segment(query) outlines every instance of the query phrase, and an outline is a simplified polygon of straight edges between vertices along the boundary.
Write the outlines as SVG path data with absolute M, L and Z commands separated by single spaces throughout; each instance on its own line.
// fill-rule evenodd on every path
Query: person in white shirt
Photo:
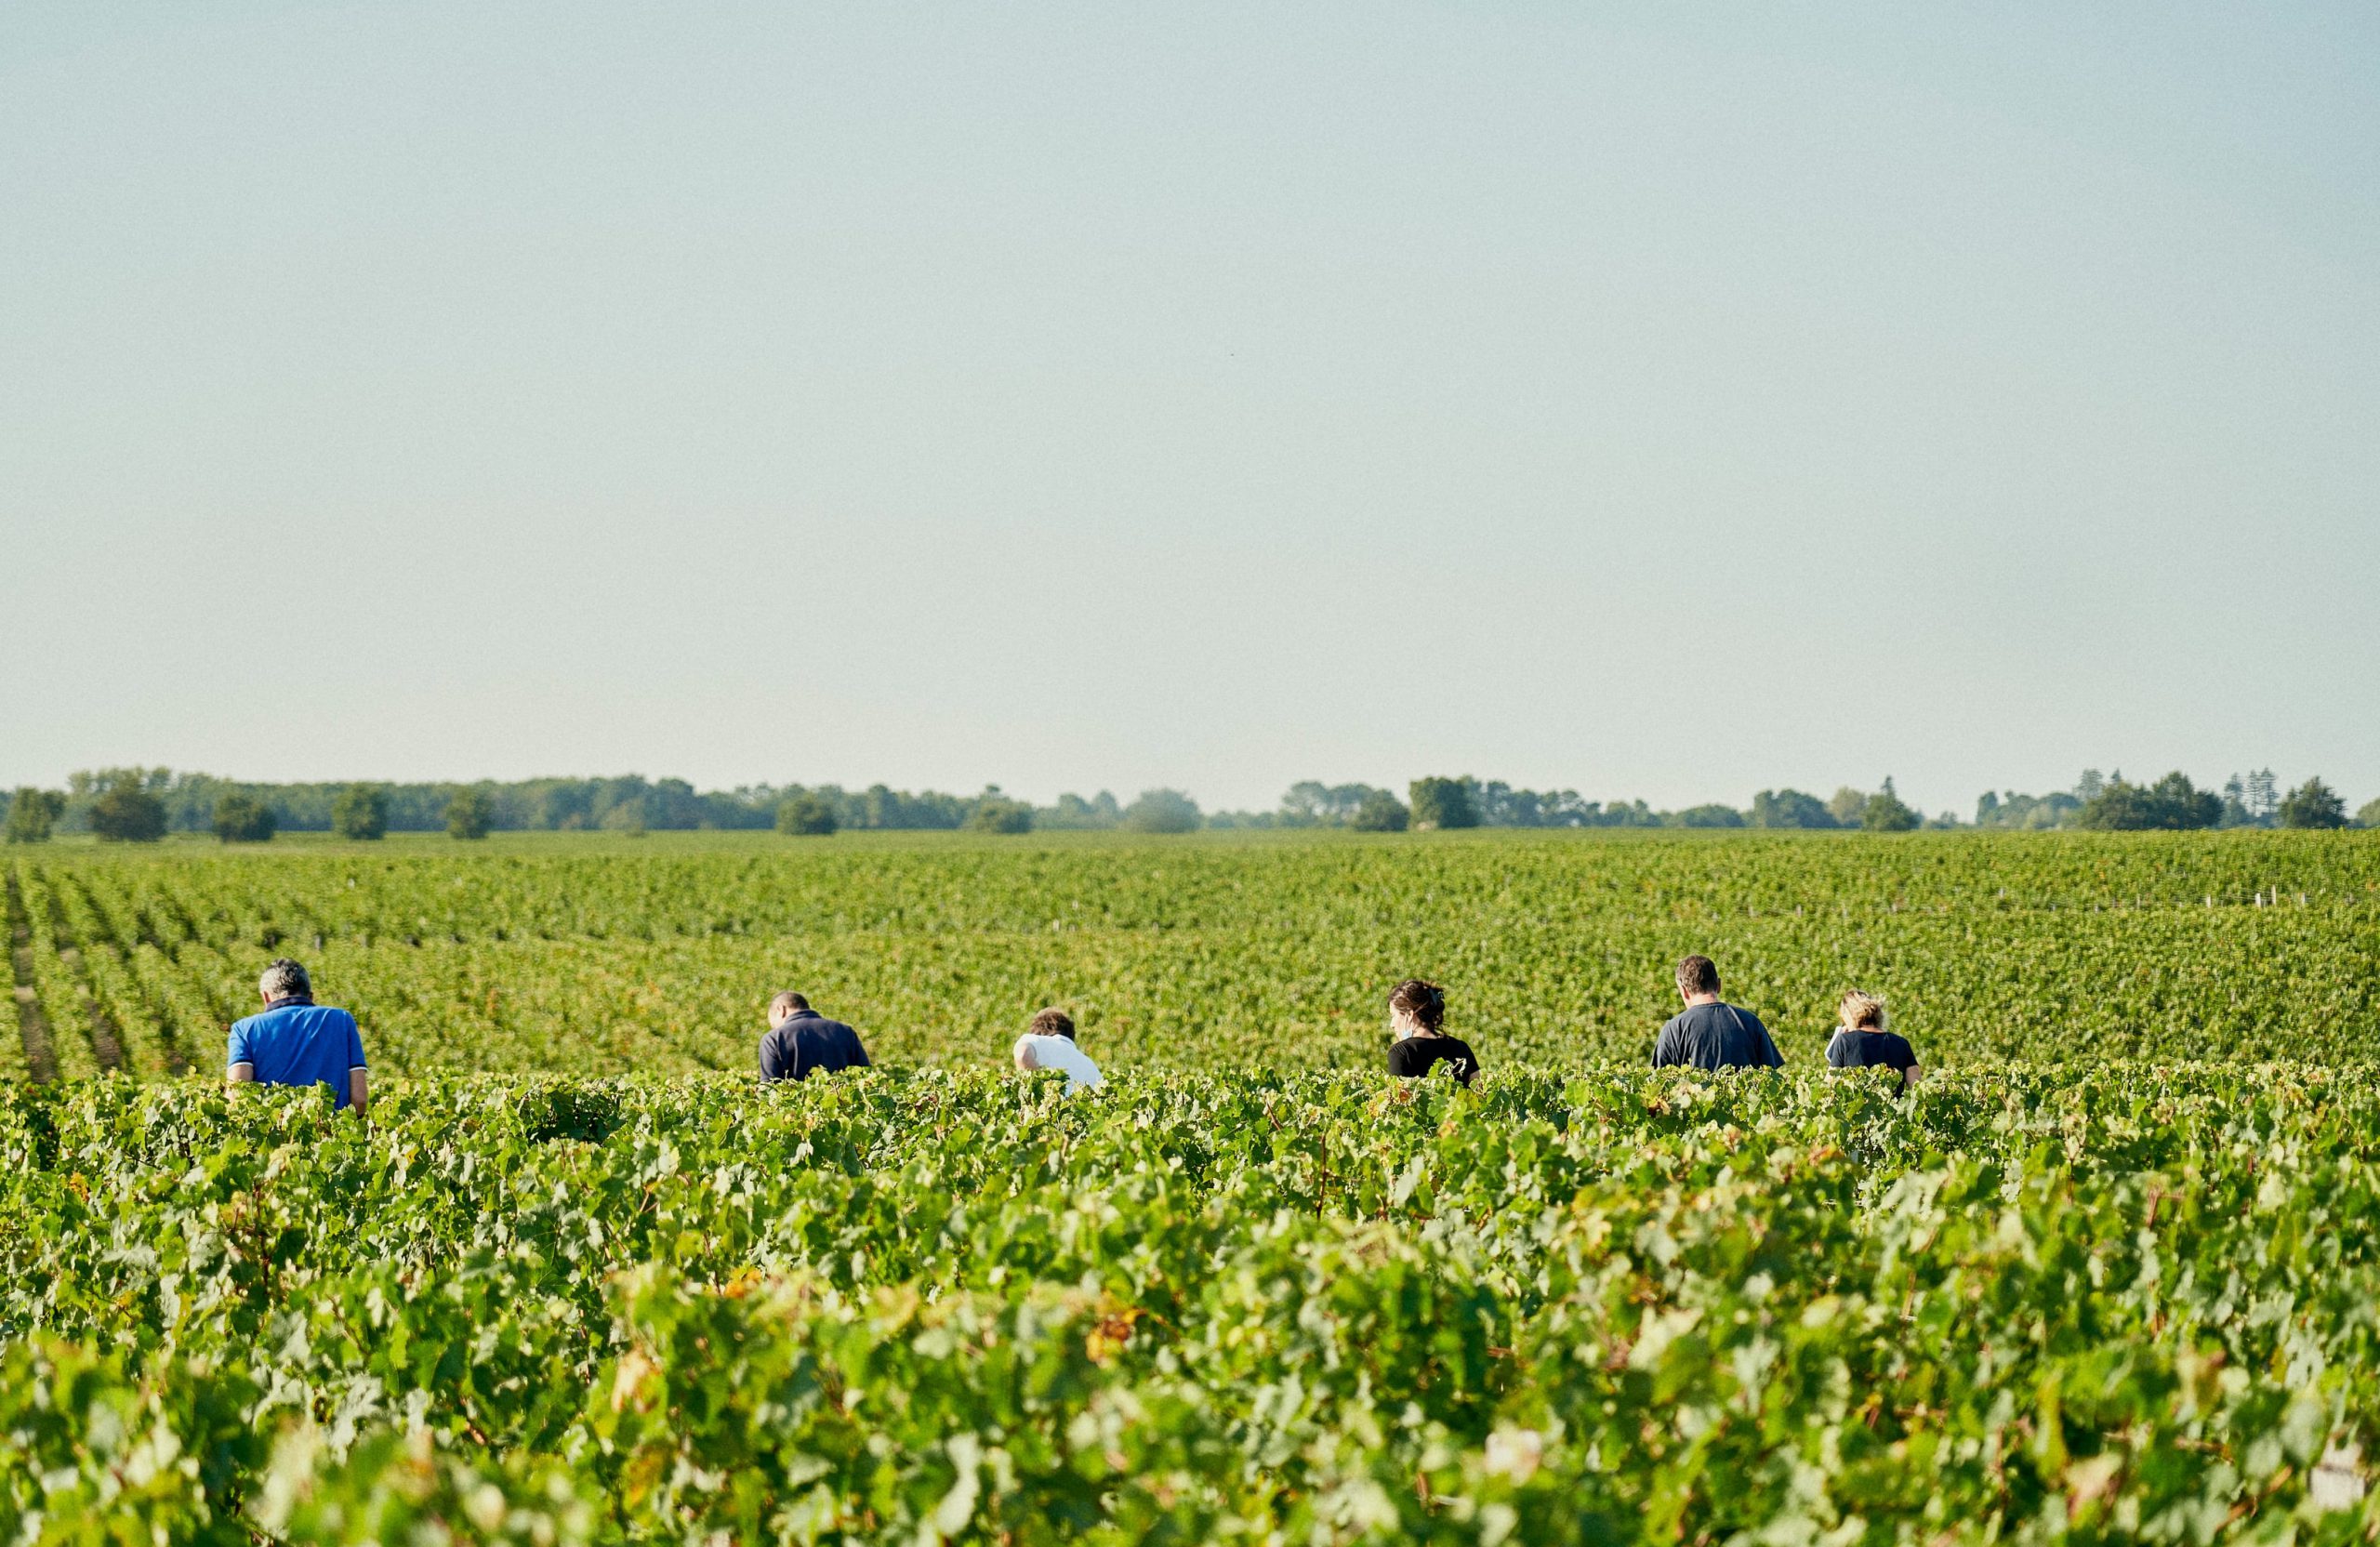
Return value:
M 1048 1007 L 1034 1015 L 1026 1033 L 1015 1042 L 1012 1055 L 1019 1071 L 1061 1070 L 1068 1076 L 1068 1095 L 1086 1089 L 1097 1090 L 1106 1083 L 1094 1062 L 1078 1048 L 1075 1040 L 1076 1027 L 1070 1016 L 1062 1010 Z

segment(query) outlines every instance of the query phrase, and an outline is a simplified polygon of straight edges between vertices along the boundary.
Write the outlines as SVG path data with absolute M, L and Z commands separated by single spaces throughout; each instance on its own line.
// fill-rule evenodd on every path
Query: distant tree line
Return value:
M 367 842 L 390 832 L 446 832 L 459 840 L 480 840 L 494 831 L 587 830 L 632 835 L 655 830 L 772 829 L 792 836 L 825 836 L 845 830 L 1125 830 L 1169 834 L 1206 828 L 1348 828 L 1355 830 L 1633 827 L 1905 830 L 1965 826 L 1947 812 L 1929 818 L 1899 798 L 1889 776 L 1873 792 L 1841 787 L 1827 800 L 1794 788 L 1762 789 L 1743 810 L 1717 802 L 1659 812 L 1641 800 L 1590 801 L 1570 789 L 1531 790 L 1465 775 L 1411 780 L 1403 796 L 1378 786 L 1302 781 L 1289 787 L 1275 811 L 1205 813 L 1188 794 L 1169 787 L 1144 791 L 1127 804 L 1106 790 L 1088 799 L 1070 792 L 1039 808 L 990 786 L 974 796 L 792 784 L 699 792 L 684 780 L 631 776 L 469 783 L 258 784 L 155 767 L 76 772 L 63 791 L 26 787 L 0 796 L 0 836 L 12 842 L 43 842 L 54 833 L 90 833 L 109 841 L 151 842 L 173 832 L 210 832 L 226 843 L 266 842 L 281 832 L 327 832 Z M 2040 795 L 1989 791 L 1977 801 L 1973 826 L 2005 829 L 2156 829 L 2380 826 L 2380 799 L 2349 816 L 2344 800 L 2318 777 L 2283 793 L 2271 770 L 2233 776 L 2220 790 L 2198 788 L 2179 771 L 2142 785 L 2089 770 L 2071 790 Z

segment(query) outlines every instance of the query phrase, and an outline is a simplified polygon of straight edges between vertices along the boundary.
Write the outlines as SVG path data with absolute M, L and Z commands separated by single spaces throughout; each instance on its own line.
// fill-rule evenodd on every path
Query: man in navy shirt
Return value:
M 307 971 L 295 960 L 281 958 L 267 967 L 258 983 L 265 1011 L 232 1025 L 227 1051 L 228 1082 L 309 1087 L 325 1083 L 333 1089 L 336 1105 L 364 1116 L 368 1104 L 368 1076 L 357 1022 L 346 1010 L 315 1006 Z
M 1690 955 L 1678 964 L 1674 978 L 1687 1008 L 1660 1027 L 1653 1058 L 1653 1066 L 1689 1065 L 1710 1071 L 1735 1068 L 1766 1068 L 1781 1066 L 1783 1060 L 1768 1030 L 1752 1012 L 1726 1004 L 1720 998 L 1720 977 L 1712 961 L 1705 956 Z
M 764 1081 L 804 1078 L 813 1072 L 870 1067 L 870 1060 L 852 1026 L 824 1017 L 813 1010 L 804 996 L 787 989 L 774 996 L 769 1012 L 771 1028 L 760 1043 L 760 1074 Z

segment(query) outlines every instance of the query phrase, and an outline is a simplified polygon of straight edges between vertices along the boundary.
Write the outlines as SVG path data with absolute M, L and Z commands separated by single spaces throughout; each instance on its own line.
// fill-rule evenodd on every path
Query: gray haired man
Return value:
M 265 1010 L 232 1025 L 227 1048 L 227 1078 L 231 1085 L 253 1083 L 302 1087 L 329 1084 L 337 1105 L 364 1116 L 368 1105 L 368 1074 L 357 1022 L 346 1010 L 316 1006 L 306 969 L 295 960 L 280 958 L 267 966 L 258 982 Z

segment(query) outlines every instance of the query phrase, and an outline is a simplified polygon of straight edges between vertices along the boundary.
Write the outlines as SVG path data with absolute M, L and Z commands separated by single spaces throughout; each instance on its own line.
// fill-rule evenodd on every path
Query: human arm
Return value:
M 1038 1069 L 1038 1064 L 1031 1036 L 1019 1038 L 1013 1046 L 1012 1054 L 1014 1066 L 1019 1072 L 1030 1073 Z
M 350 1105 L 360 1119 L 366 1119 L 369 1102 L 369 1083 L 367 1064 L 361 1039 L 359 1028 L 350 1014 L 348 1019 L 349 1096 Z
M 792 1038 L 774 1030 L 761 1038 L 759 1051 L 759 1074 L 762 1081 L 774 1081 L 792 1078 L 797 1074 L 798 1056 L 792 1045 Z
M 237 1023 L 231 1027 L 227 1043 L 227 1085 L 235 1085 L 255 1082 L 254 1054 L 249 1047 L 245 1023 Z

